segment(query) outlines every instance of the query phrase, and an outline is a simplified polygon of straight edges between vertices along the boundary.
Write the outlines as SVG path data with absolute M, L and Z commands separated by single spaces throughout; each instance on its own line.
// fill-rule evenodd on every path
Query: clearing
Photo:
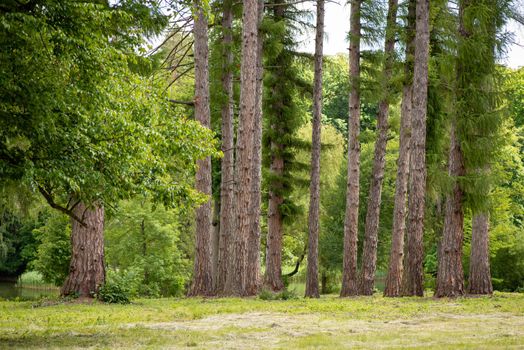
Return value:
M 127 349 L 131 348 L 256 349 L 295 349 L 300 348 L 329 349 L 358 348 L 439 349 L 511 349 L 524 348 L 524 294 L 497 293 L 492 297 L 467 298 L 438 300 L 431 298 L 406 298 L 392 299 L 379 296 L 345 299 L 329 296 L 316 300 L 300 299 L 284 301 L 266 301 L 258 299 L 140 299 L 130 305 L 80 304 L 61 303 L 47 306 L 43 303 L 2 301 L 0 305 L 0 348 L 108 348 Z

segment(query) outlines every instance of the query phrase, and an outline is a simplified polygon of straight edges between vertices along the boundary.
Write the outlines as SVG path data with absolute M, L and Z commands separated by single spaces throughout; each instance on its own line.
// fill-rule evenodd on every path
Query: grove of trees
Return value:
M 25 271 L 39 271 L 45 281 L 61 286 L 61 296 L 95 297 L 105 285 L 120 285 L 132 296 L 249 296 L 286 291 L 290 282 L 305 284 L 305 297 L 317 298 L 324 293 L 339 293 L 341 297 L 373 294 L 379 287 L 387 297 L 422 296 L 431 289 L 436 297 L 455 297 L 467 294 L 493 294 L 493 290 L 524 291 L 524 68 L 512 69 L 502 63 L 512 37 L 505 25 L 523 19 L 512 0 L 412 0 L 400 1 L 350 0 L 347 24 L 348 46 L 331 57 L 323 52 L 326 1 L 249 0 L 144 1 L 9 0 L 0 3 L 0 279 L 14 279 Z M 299 39 L 314 36 L 314 53 L 302 52 Z

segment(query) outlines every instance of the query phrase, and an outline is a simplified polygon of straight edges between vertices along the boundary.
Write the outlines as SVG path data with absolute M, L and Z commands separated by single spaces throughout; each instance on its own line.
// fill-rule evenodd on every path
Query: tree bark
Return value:
M 398 0 L 389 0 L 386 29 L 385 48 L 384 52 L 385 58 L 383 71 L 384 77 L 383 90 L 384 95 L 379 104 L 379 109 L 377 115 L 377 136 L 375 147 L 372 174 L 368 199 L 366 216 L 362 266 L 360 285 L 360 293 L 364 295 L 372 295 L 373 293 L 376 268 L 378 236 L 382 187 L 384 175 L 385 159 L 388 136 L 388 125 L 389 103 L 392 86 L 391 82 L 393 70 L 395 50 L 396 23 Z
M 463 228 L 464 215 L 462 206 L 463 196 L 463 192 L 459 184 L 455 182 L 452 193 L 447 196 L 443 235 L 440 244 L 436 291 L 435 292 L 435 297 L 456 297 L 464 294 L 464 280 L 462 262 Z M 451 141 L 449 157 L 449 176 L 455 179 L 465 174 L 464 162 L 459 140 L 456 131 L 456 121 L 454 120 L 452 124 L 451 133 Z
M 104 284 L 105 280 L 104 241 L 103 233 L 104 225 L 104 210 L 102 206 L 95 205 L 93 208 L 88 208 L 82 201 L 72 210 L 76 217 L 81 218 L 85 226 L 80 223 L 75 219 L 71 219 L 72 225 L 71 244 L 72 250 L 69 273 L 61 289 L 61 296 L 73 295 L 77 295 L 81 297 L 91 297 L 98 292 L 100 286 Z
M 285 163 L 282 155 L 284 151 L 284 145 L 278 142 L 278 136 L 271 140 L 270 147 L 270 154 L 271 158 L 269 167 L 270 173 L 274 178 L 270 181 L 269 188 L 268 223 L 268 228 L 266 256 L 266 271 L 264 279 L 264 285 L 271 290 L 276 292 L 282 290 L 284 286 L 282 279 L 281 259 L 282 255 L 282 229 L 283 231 L 282 216 L 280 210 L 280 205 L 284 202 L 284 198 L 282 194 L 283 186 L 281 178 L 284 173 L 284 169 Z M 283 21 L 286 7 L 285 1 L 279 0 L 274 8 L 274 15 L 275 21 Z M 280 128 L 278 123 L 273 122 L 270 126 L 277 135 L 283 137 L 284 133 Z M 279 100 L 276 104 L 275 109 L 282 115 L 286 101 Z M 280 86 L 271 86 L 273 94 L 280 96 Z M 279 64 L 278 71 L 284 68 Z M 278 56 L 276 62 L 281 63 Z
M 221 162 L 221 187 L 220 210 L 220 227 L 218 267 L 217 275 L 216 288 L 217 293 L 221 294 L 224 290 L 227 277 L 229 271 L 228 266 L 228 261 L 231 257 L 231 237 L 234 226 L 234 133 L 233 90 L 233 53 L 231 47 L 233 42 L 232 33 L 232 23 L 233 19 L 232 0 L 225 0 L 223 4 L 223 14 L 222 23 L 223 39 L 222 37 L 223 52 L 222 57 L 223 61 L 222 86 L 227 102 L 222 106 L 221 113 L 222 122 L 221 126 L 222 146 L 222 151 L 224 155 Z
M 241 71 L 241 84 L 240 111 L 237 135 L 235 178 L 236 187 L 235 192 L 235 210 L 236 222 L 233 239 L 234 243 L 229 274 L 226 283 L 224 293 L 228 295 L 246 295 L 247 264 L 248 252 L 247 246 L 250 233 L 253 227 L 250 214 L 253 198 L 252 194 L 253 184 L 253 179 L 254 135 L 257 104 L 256 100 L 257 86 L 257 52 L 258 32 L 257 28 L 258 12 L 258 4 L 256 0 L 245 0 L 243 8 L 242 52 Z
M 313 114 L 312 137 L 311 172 L 310 197 L 308 223 L 309 234 L 308 241 L 307 275 L 306 282 L 305 296 L 312 298 L 319 298 L 318 263 L 318 253 L 320 202 L 320 167 L 321 145 L 321 125 L 322 103 L 322 74 L 323 54 L 324 20 L 324 0 L 317 0 L 317 16 L 315 46 L 314 88 L 313 93 Z
M 485 213 L 480 213 L 473 216 L 471 250 L 469 271 L 468 294 L 491 295 L 493 292 L 490 270 L 489 255 L 489 214 Z
M 211 239 L 212 235 L 211 172 L 211 160 L 208 156 L 206 159 L 197 161 L 196 186 L 197 190 L 209 196 L 208 201 L 196 209 L 196 235 L 195 254 L 193 278 L 191 286 L 188 293 L 189 296 L 195 296 L 199 295 L 208 296 L 214 293 L 213 287 L 212 254 Z M 195 80 L 195 119 L 201 123 L 204 127 L 210 128 L 209 84 L 208 67 L 208 32 L 207 34 L 208 23 L 201 0 L 195 0 L 194 4 L 196 11 L 193 30 L 194 34 Z
M 406 52 L 405 74 L 401 109 L 401 124 L 400 129 L 399 152 L 397 163 L 397 173 L 394 204 L 392 239 L 388 272 L 385 285 L 384 296 L 392 297 L 396 297 L 400 296 L 401 291 L 403 268 L 404 244 L 404 238 L 406 225 L 405 221 L 406 217 L 406 203 L 409 173 L 410 145 L 411 132 L 412 94 L 413 87 L 412 76 L 414 49 L 415 13 L 415 0 L 409 0 Z
M 410 168 L 411 181 L 409 186 L 408 205 L 407 248 L 406 265 L 404 270 L 402 294 L 408 296 L 423 296 L 423 282 L 424 278 L 423 265 L 423 239 L 426 181 L 426 127 L 429 53 L 429 0 L 417 0 L 416 5 L 415 59 L 414 63 L 412 113 L 412 126 Z
M 266 270 L 264 283 L 266 287 L 275 292 L 280 291 L 284 288 L 282 277 L 281 261 L 282 257 L 282 218 L 279 207 L 283 203 L 284 199 L 279 193 L 282 189 L 282 183 L 278 180 L 274 180 L 271 184 L 269 194 L 268 221 L 267 251 L 266 258 Z M 282 154 L 283 146 L 272 141 L 271 146 L 272 154 L 270 166 L 270 173 L 277 178 L 282 176 L 284 169 L 284 160 L 280 155 Z
M 360 128 L 360 39 L 361 25 L 360 20 L 361 0 L 351 0 L 350 25 L 350 51 L 349 55 L 350 75 L 351 86 L 349 100 L 349 115 L 348 126 L 349 130 L 348 151 L 348 170 L 346 208 L 344 228 L 344 246 L 343 265 L 342 286 L 340 296 L 345 297 L 358 294 L 357 259 L 358 223 L 360 159 L 360 144 L 359 140 Z
M 252 191 L 253 199 L 251 218 L 253 228 L 250 233 L 250 240 L 248 246 L 248 276 L 246 288 L 247 295 L 256 295 L 261 284 L 260 263 L 260 237 L 261 233 L 260 222 L 261 192 L 262 129 L 262 111 L 263 89 L 263 39 L 261 31 L 261 26 L 264 13 L 264 0 L 258 0 L 258 28 L 256 68 L 257 72 L 256 97 L 256 111 L 254 127 L 254 151 L 252 168 L 253 170 L 253 189 Z

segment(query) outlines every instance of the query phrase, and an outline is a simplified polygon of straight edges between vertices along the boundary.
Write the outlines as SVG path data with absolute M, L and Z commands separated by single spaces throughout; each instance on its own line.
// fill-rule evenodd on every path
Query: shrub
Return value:
M 114 282 L 106 281 L 106 283 L 102 286 L 100 288 L 97 295 L 97 299 L 103 302 L 108 303 L 126 304 L 130 303 L 130 294 L 128 289 L 125 285 L 116 283 Z

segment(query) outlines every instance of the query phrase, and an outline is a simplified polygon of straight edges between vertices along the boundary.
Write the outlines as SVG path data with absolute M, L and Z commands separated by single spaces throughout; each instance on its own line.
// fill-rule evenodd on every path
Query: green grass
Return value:
M 524 343 L 524 294 L 497 293 L 493 298 L 465 298 L 455 299 L 411 298 L 391 299 L 378 296 L 341 299 L 334 296 L 323 297 L 319 300 L 300 299 L 284 301 L 266 301 L 255 299 L 140 299 L 130 305 L 80 304 L 60 304 L 44 306 L 30 302 L 0 302 L 0 348 L 112 348 L 127 349 L 131 348 L 266 349 L 410 348 L 417 349 L 521 348 Z

